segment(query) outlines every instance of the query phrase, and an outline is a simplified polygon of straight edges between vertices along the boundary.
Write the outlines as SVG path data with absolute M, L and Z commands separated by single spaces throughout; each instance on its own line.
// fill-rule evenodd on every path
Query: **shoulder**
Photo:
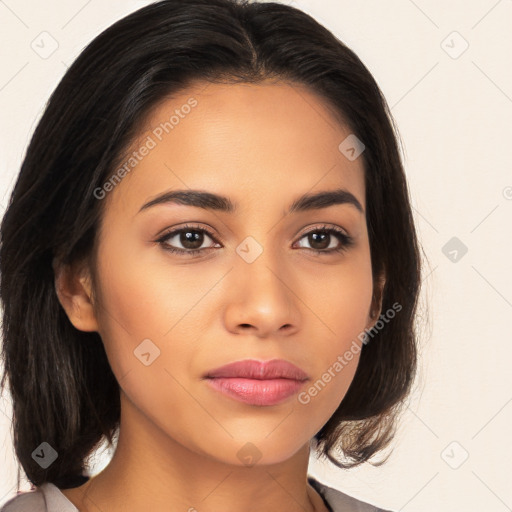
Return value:
M 77 508 L 70 502 L 57 486 L 49 482 L 46 482 L 32 491 L 24 492 L 13 498 L 3 505 L 0 512 L 79 512 Z
M 43 492 L 39 489 L 32 491 L 23 492 L 11 499 L 2 506 L 0 512 L 47 512 L 46 504 Z
M 333 512 L 392 512 L 366 502 L 364 502 L 346 494 L 334 488 L 328 486 L 318 481 L 312 477 L 308 475 L 308 481 L 325 499 L 331 508 Z

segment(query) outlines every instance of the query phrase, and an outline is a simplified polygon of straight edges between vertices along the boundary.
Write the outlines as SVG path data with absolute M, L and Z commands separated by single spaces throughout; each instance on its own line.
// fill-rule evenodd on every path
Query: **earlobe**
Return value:
M 55 278 L 54 283 L 57 296 L 70 321 L 76 329 L 88 332 L 98 332 L 98 326 L 92 300 L 92 289 L 90 275 L 84 265 L 79 266 L 75 265 L 61 264 L 53 263 Z

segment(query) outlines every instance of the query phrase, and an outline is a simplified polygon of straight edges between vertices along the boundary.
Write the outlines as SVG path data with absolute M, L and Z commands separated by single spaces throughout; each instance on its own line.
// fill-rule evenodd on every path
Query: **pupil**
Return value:
M 202 238 L 201 240 L 202 235 L 200 232 L 194 231 L 189 231 L 187 232 L 183 232 L 181 236 L 181 240 L 180 241 L 185 248 L 192 249 L 196 249 L 202 246 L 202 242 Z
M 316 233 L 312 233 L 310 236 L 310 245 L 314 248 L 318 249 L 322 249 L 327 248 L 329 244 L 324 242 L 328 241 L 327 240 L 329 235 L 328 233 L 322 233 L 320 234 Z M 322 238 L 324 243 L 320 243 L 320 247 L 315 247 L 314 243 L 318 243 L 318 238 Z M 313 239 L 313 243 L 311 242 Z

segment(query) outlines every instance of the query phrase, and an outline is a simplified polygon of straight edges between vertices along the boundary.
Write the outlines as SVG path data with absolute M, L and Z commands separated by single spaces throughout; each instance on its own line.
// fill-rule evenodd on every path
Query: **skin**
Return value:
M 82 512 L 134 510 L 208 512 L 327 511 L 321 498 L 306 481 L 311 437 L 329 420 L 348 390 L 359 361 L 358 353 L 308 404 L 300 404 L 296 395 L 275 406 L 253 406 L 236 401 L 210 388 L 202 377 L 207 371 L 240 359 L 286 359 L 303 369 L 311 378 L 300 391 L 308 389 L 347 350 L 364 328 L 370 329 L 378 317 L 381 304 L 371 303 L 374 292 L 366 218 L 364 175 L 362 157 L 350 162 L 337 147 L 352 132 L 337 121 L 322 99 L 301 85 L 267 81 L 258 85 L 199 84 L 157 106 L 132 149 L 137 149 L 150 132 L 192 97 L 199 102 L 108 195 L 94 262 L 95 278 L 87 265 L 61 266 L 56 269 L 56 290 L 72 324 L 79 330 L 99 332 L 121 391 L 121 426 L 118 447 L 109 465 L 83 486 L 62 491 Z M 138 212 L 143 204 L 165 191 L 191 188 L 226 195 L 240 207 L 237 215 L 185 205 L 162 204 Z M 192 256 L 168 253 L 157 238 L 186 224 L 210 230 L 217 240 L 202 236 L 204 253 Z M 363 214 L 349 203 L 286 215 L 290 203 L 302 194 L 341 188 L 351 191 L 364 208 Z M 315 254 L 306 232 L 324 226 L 340 228 L 354 239 L 354 245 L 341 253 Z M 235 250 L 250 235 L 264 248 L 258 259 L 248 264 Z M 144 339 L 150 339 L 161 353 L 148 367 L 133 352 Z M 236 455 L 246 443 L 252 443 L 262 458 L 249 467 Z M 186 250 L 182 237 L 173 235 L 165 243 Z M 324 247 L 338 247 L 342 243 L 332 234 Z

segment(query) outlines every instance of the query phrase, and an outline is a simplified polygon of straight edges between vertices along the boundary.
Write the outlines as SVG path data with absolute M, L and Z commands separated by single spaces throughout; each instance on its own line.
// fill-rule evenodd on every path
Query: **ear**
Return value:
M 378 278 L 376 283 L 374 289 L 372 300 L 368 317 L 368 323 L 366 327 L 369 331 L 376 324 L 380 316 L 382 308 L 383 297 L 386 280 L 385 274 L 383 272 Z
M 83 331 L 92 332 L 98 332 L 98 325 L 94 309 L 91 279 L 89 269 L 85 263 L 78 263 L 71 265 L 59 263 L 54 259 L 53 266 L 55 277 L 55 288 L 57 296 L 69 319 L 76 329 Z

